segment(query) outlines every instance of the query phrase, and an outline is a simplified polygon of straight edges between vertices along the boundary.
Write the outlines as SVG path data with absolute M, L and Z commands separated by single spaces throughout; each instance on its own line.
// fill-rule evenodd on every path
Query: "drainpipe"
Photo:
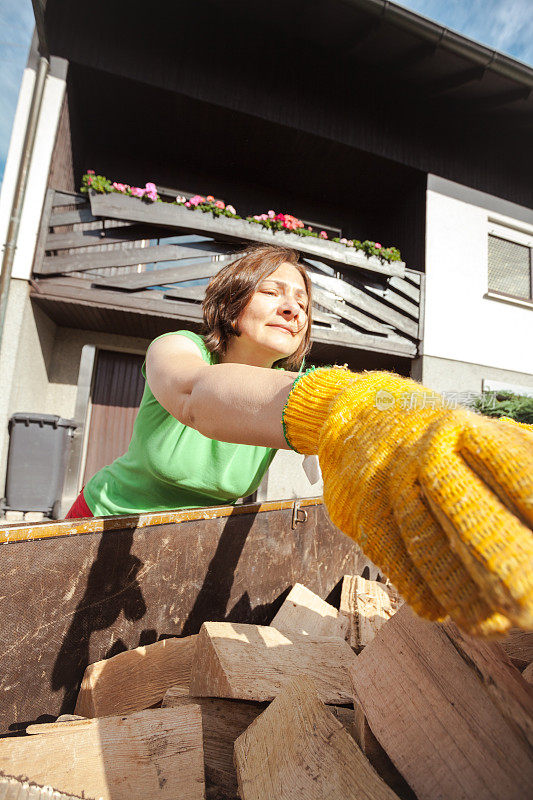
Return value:
M 0 348 L 3 335 L 10 281 L 15 254 L 31 160 L 39 118 L 45 83 L 49 68 L 49 62 L 47 56 L 41 55 L 39 61 L 27 123 L 14 194 L 11 213 L 6 240 L 3 251 L 0 275 Z

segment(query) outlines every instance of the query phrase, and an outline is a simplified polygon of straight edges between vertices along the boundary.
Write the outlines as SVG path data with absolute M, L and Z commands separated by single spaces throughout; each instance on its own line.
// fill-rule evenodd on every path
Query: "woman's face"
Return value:
M 308 322 L 307 312 L 308 298 L 304 279 L 298 269 L 288 262 L 284 262 L 272 273 L 259 283 L 250 301 L 238 319 L 237 328 L 241 335 L 234 341 L 240 349 L 253 347 L 259 353 L 264 354 L 265 360 L 271 364 L 275 361 L 293 354 L 298 349 L 306 333 Z

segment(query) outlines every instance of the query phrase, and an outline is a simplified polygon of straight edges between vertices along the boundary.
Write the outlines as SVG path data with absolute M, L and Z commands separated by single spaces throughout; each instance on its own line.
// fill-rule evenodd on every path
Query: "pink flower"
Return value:
M 131 194 L 136 197 L 142 198 L 145 194 L 145 190 L 139 187 L 131 187 Z
M 95 173 L 95 171 L 91 169 L 88 169 L 87 172 L 87 174 L 94 175 Z
M 353 240 L 347 240 L 346 245 L 348 247 L 354 247 L 354 243 Z
M 158 197 L 157 190 L 155 184 L 151 182 L 147 182 L 145 188 L 144 192 L 144 196 L 149 199 L 153 202 L 157 201 Z
M 206 198 L 206 201 L 209 202 L 214 202 L 214 196 L 210 195 L 209 194 Z
M 191 208 L 191 204 L 190 201 L 186 201 L 184 205 L 188 208 Z
M 93 178 L 91 177 L 90 178 L 89 176 L 88 181 L 89 186 L 92 182 Z
M 223 210 L 225 207 L 225 203 L 221 200 L 219 200 L 215 202 L 215 206 L 220 209 Z
M 326 232 L 325 231 L 321 231 L 319 234 L 319 238 L 324 239 L 328 239 L 328 236 Z
M 307 226 L 307 230 L 310 231 L 312 231 L 312 227 L 311 226 Z
M 375 243 L 374 246 L 377 249 L 381 249 L 382 247 L 383 246 L 379 243 Z
M 124 193 L 126 190 L 126 185 L 121 183 L 113 182 L 112 187 L 118 192 Z
M 232 205 L 227 205 L 226 208 L 227 211 L 232 214 L 236 214 L 237 213 L 235 209 Z
M 271 218 L 275 218 L 275 212 L 273 210 L 269 210 L 268 213 L 268 217 Z
M 195 207 L 199 205 L 201 203 L 205 202 L 205 198 L 203 196 L 197 195 L 192 196 L 189 201 L 191 206 Z

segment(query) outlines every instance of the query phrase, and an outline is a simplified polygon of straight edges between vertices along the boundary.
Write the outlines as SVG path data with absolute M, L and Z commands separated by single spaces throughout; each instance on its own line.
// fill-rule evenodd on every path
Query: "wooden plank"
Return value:
M 326 292 L 315 286 L 313 290 L 313 300 L 334 313 L 371 333 L 380 333 L 388 336 L 391 333 L 390 328 L 362 313 L 346 303 L 342 303 L 334 299 Z
M 177 685 L 188 688 L 192 661 L 196 642 L 196 635 L 180 638 L 169 638 L 147 646 L 120 653 L 109 659 L 93 663 L 86 668 L 75 708 L 75 713 L 86 717 L 100 717 L 115 714 L 124 714 L 149 708 L 162 700 L 167 690 L 172 686 Z
M 133 241 L 157 238 L 164 235 L 160 228 L 155 230 L 153 226 L 131 223 L 125 223 L 118 227 L 104 227 L 104 223 L 100 219 L 101 227 L 74 231 L 63 233 L 49 233 L 46 240 L 46 251 L 54 251 L 112 244 L 121 244 L 125 241 Z
M 424 337 L 425 317 L 425 308 L 426 296 L 425 291 L 426 283 L 426 279 L 425 275 L 421 275 L 420 292 L 419 316 L 418 329 L 418 338 L 421 343 Z
M 165 291 L 164 296 L 166 298 L 172 298 L 202 301 L 205 296 L 205 286 L 190 286 L 188 287 L 178 287 Z
M 61 792 L 106 800 L 129 800 L 146 797 L 162 800 L 200 800 L 205 797 L 204 785 L 201 718 L 199 706 L 189 705 L 183 707 L 143 711 L 127 716 L 115 716 L 102 719 L 63 723 L 65 731 L 4 740 L 0 749 L 0 766 L 42 785 L 51 785 Z
M 86 666 L 118 652 L 156 641 L 163 635 L 187 636 L 197 633 L 204 620 L 238 619 L 268 626 L 296 575 L 315 593 L 327 597 L 344 574 L 355 571 L 360 552 L 354 542 L 333 527 L 319 497 L 302 500 L 308 519 L 291 530 L 294 501 L 195 509 L 158 513 L 24 524 L 0 528 L 0 572 L 4 589 L 0 593 L 0 614 L 5 645 L 0 651 L 0 734 L 21 730 L 44 714 L 50 718 L 73 711 Z M 28 603 L 28 596 L 38 597 L 38 602 Z M 263 546 L 266 538 L 270 544 L 267 552 Z
M 533 631 L 526 631 L 518 629 L 511 629 L 504 640 L 501 641 L 501 645 L 513 664 L 522 672 L 529 664 L 533 662 Z
M 533 783 L 533 764 L 530 751 L 517 729 L 500 713 L 478 672 L 443 627 L 417 618 L 405 603 L 358 657 L 355 669 L 349 668 L 357 696 L 374 734 L 420 800 L 435 800 L 445 798 L 474 797 L 478 800 L 513 800 L 530 796 Z
M 453 622 L 449 621 L 442 626 L 450 641 L 466 662 L 474 667 L 478 678 L 503 716 L 526 745 L 533 749 L 533 695 L 525 688 L 519 672 L 512 664 L 499 642 L 486 642 L 464 634 Z
M 82 796 L 80 795 L 65 794 L 54 789 L 49 786 L 43 787 L 29 781 L 6 775 L 0 771 L 0 800 L 81 800 Z M 85 796 L 83 800 L 91 800 Z
M 88 222 L 94 222 L 98 220 L 98 218 L 92 214 L 90 208 L 79 208 L 78 210 L 53 212 L 50 217 L 49 226 L 52 227 Z
M 53 207 L 56 208 L 69 205 L 87 205 L 89 201 L 87 195 L 73 194 L 57 190 L 54 191 L 53 202 Z
M 392 309 L 377 300 L 360 289 L 340 279 L 316 273 L 310 273 L 312 282 L 335 293 L 362 310 L 377 316 L 382 321 L 392 325 L 398 330 L 410 336 L 417 337 L 418 327 L 416 323 L 399 312 Z
M 419 315 L 419 310 L 418 306 L 405 298 L 401 295 L 389 288 L 385 290 L 370 284 L 365 284 L 365 289 L 378 297 L 382 300 L 389 303 L 412 317 L 418 321 Z
M 312 340 L 319 342 L 332 342 L 339 345 L 346 345 L 360 349 L 371 350 L 378 352 L 389 353 L 407 356 L 414 356 L 417 352 L 417 348 L 414 343 L 396 338 L 388 337 L 381 337 L 364 334 L 342 325 L 336 326 L 334 330 L 329 330 L 323 327 L 312 325 Z
M 358 700 L 354 697 L 354 708 L 351 712 L 354 717 L 354 737 L 361 750 L 384 782 L 403 800 L 416 800 L 416 796 L 403 777 L 398 771 L 389 757 L 372 732 L 361 705 Z
M 226 262 L 211 261 L 191 265 L 181 266 L 138 273 L 131 273 L 120 276 L 105 277 L 95 276 L 93 285 L 131 291 L 136 291 L 151 286 L 182 281 L 196 280 L 213 276 L 224 266 Z
M 368 580 L 359 576 L 352 576 L 346 575 L 343 580 L 340 608 L 340 614 L 346 618 L 348 630 L 348 640 L 351 646 L 358 651 L 370 643 L 380 629 L 398 609 L 403 602 L 394 588 L 373 580 Z
M 42 211 L 38 236 L 34 254 L 33 265 L 33 272 L 37 271 L 41 268 L 43 260 L 45 256 L 45 244 L 49 227 L 49 221 L 52 210 L 52 206 L 54 195 L 54 190 L 48 188 L 45 198 Z
M 145 295 L 121 293 L 110 290 L 85 288 L 78 286 L 74 287 L 64 283 L 60 278 L 43 281 L 37 281 L 36 286 L 39 294 L 50 298 L 69 299 L 78 304 L 112 308 L 119 310 L 127 309 L 138 310 L 146 314 L 156 314 L 178 319 L 198 321 L 202 318 L 201 310 L 197 304 L 173 302 L 157 299 L 152 299 Z M 156 293 L 150 292 L 150 295 L 156 295 Z
M 235 742 L 235 760 L 241 800 L 295 800 L 300 797 L 309 800 L 393 800 L 396 796 L 375 772 L 352 738 L 318 697 L 316 688 L 309 678 L 301 676 L 294 679 L 282 690 L 271 704 Z
M 422 273 L 410 269 L 406 269 L 404 277 L 406 281 L 407 281 L 418 287 L 420 286 Z
M 291 631 L 302 635 L 321 636 L 336 636 L 345 640 L 348 629 L 349 621 L 346 617 L 340 615 L 338 610 L 301 584 L 296 583 L 280 608 L 270 625 L 283 633 L 287 633 L 290 637 Z
M 352 693 L 345 666 L 354 663 L 356 657 L 347 643 L 336 637 L 324 637 L 304 636 L 292 633 L 288 636 L 271 627 L 236 623 L 206 622 L 201 627 L 191 673 L 190 694 L 196 696 L 212 696 L 259 701 L 272 700 L 294 675 L 307 675 L 315 680 L 320 696 L 325 703 L 340 704 L 351 702 Z
M 352 248 L 347 248 L 343 245 L 312 238 L 303 238 L 293 234 L 269 231 L 255 224 L 223 217 L 214 218 L 211 214 L 188 210 L 182 207 L 166 203 L 149 204 L 141 202 L 137 199 L 117 194 L 102 195 L 91 193 L 90 198 L 92 211 L 95 216 L 149 223 L 205 234 L 232 241 L 255 241 L 281 245 L 296 249 L 304 254 L 316 257 L 330 264 L 343 264 L 386 275 L 404 276 L 405 264 L 401 262 L 382 263 L 377 257 L 367 257 Z
M 174 245 L 170 244 L 122 249 L 106 250 L 102 252 L 78 252 L 62 255 L 45 257 L 40 270 L 40 274 L 54 274 L 100 268 L 111 267 L 118 267 L 202 257 L 212 255 L 214 250 L 207 248 L 190 248 L 186 245 Z
M 411 283 L 397 276 L 394 276 L 388 279 L 388 284 L 394 289 L 403 294 L 413 301 L 413 302 L 418 304 L 420 300 L 420 290 L 412 285 Z
M 214 698 L 183 696 L 171 696 L 168 692 L 164 703 L 165 707 L 178 707 L 191 704 L 198 705 L 201 709 L 206 790 L 206 797 L 211 798 L 238 798 L 238 787 L 236 771 L 233 760 L 234 742 L 264 710 L 267 704 Z

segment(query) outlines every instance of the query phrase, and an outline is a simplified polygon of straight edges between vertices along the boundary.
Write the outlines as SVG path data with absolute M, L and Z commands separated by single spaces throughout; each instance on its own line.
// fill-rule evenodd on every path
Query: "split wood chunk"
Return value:
M 328 709 L 343 726 L 352 738 L 357 742 L 356 733 L 356 722 L 354 709 L 343 706 L 327 705 Z
M 441 800 L 445 798 L 475 798 L 479 800 L 521 800 L 533 793 L 533 765 L 530 748 L 526 745 L 522 712 L 514 726 L 502 714 L 479 674 L 482 655 L 466 655 L 467 645 L 442 626 L 421 620 L 405 604 L 388 622 L 357 658 L 356 666 L 350 671 L 357 696 L 373 733 L 420 800 Z M 509 673 L 487 666 L 484 673 L 499 682 L 498 694 L 512 699 L 515 710 L 518 703 L 514 684 L 508 690 Z M 522 677 L 515 672 L 518 681 Z
M 392 800 L 397 797 L 379 777 L 352 738 L 319 698 L 314 681 L 302 676 L 291 680 L 270 705 L 235 742 L 235 761 L 240 793 L 242 800 L 358 800 Z
M 4 774 L 0 771 L 0 800 L 82 800 L 81 796 L 75 796 L 71 794 L 66 794 L 55 790 L 49 786 L 40 786 L 32 782 L 26 781 L 10 776 Z M 84 800 L 90 800 L 87 796 Z
M 259 701 L 272 700 L 293 676 L 306 675 L 314 679 L 321 699 L 326 703 L 341 704 L 352 702 L 352 690 L 347 669 L 357 658 L 347 643 L 336 637 L 313 637 L 296 634 L 286 635 L 272 627 L 245 624 L 218 622 L 207 622 L 202 625 L 198 639 L 190 686 L 190 694 L 194 696 L 210 696 Z
M 514 665 L 522 672 L 527 666 L 533 662 L 533 631 L 527 631 L 513 628 L 508 633 L 505 639 L 501 640 L 501 645 Z
M 522 677 L 527 683 L 532 684 L 533 684 L 533 662 L 527 667 L 526 667 L 522 673 Z
M 355 697 L 354 704 L 354 736 L 355 740 L 377 773 L 402 800 L 416 800 L 416 796 L 403 777 L 399 772 L 371 730 L 362 707 Z
M 189 704 L 196 704 L 201 708 L 206 789 L 206 798 L 238 798 L 238 788 L 236 772 L 233 760 L 234 742 L 265 709 L 266 703 L 253 703 L 244 701 L 202 697 L 170 696 L 168 692 L 163 702 L 174 708 Z
M 348 640 L 351 646 L 358 651 L 372 641 L 377 632 L 402 605 L 403 601 L 393 587 L 376 581 L 368 580 L 359 576 L 345 575 L 343 581 L 340 608 L 341 615 L 346 616 L 349 623 L 349 631 Z
M 94 663 L 86 667 L 74 713 L 86 717 L 100 717 L 115 714 L 123 714 L 148 708 L 160 702 L 168 688 L 175 685 L 180 685 L 187 689 L 189 682 L 192 662 L 196 641 L 196 635 L 183 638 L 171 638 L 162 640 L 152 645 L 144 646 L 118 654 L 109 659 Z
M 472 664 L 478 677 L 482 682 L 486 690 L 499 710 L 523 741 L 533 748 L 533 696 L 526 686 L 519 671 L 513 665 L 499 642 L 488 642 L 477 639 L 464 633 L 450 620 L 441 627 L 452 643 L 467 663 Z
M 276 615 L 272 621 L 271 626 L 284 633 L 296 632 L 304 635 L 321 636 L 337 636 L 345 640 L 349 625 L 349 620 L 344 616 L 339 614 L 338 610 L 301 584 L 297 583 L 293 587 Z
M 63 732 L 3 740 L 0 750 L 0 767 L 42 785 L 52 785 L 60 792 L 105 800 L 132 800 L 150 798 L 161 800 L 200 800 L 205 797 L 201 718 L 199 706 L 188 705 L 181 708 L 144 711 L 128 715 L 61 723 L 65 727 Z

